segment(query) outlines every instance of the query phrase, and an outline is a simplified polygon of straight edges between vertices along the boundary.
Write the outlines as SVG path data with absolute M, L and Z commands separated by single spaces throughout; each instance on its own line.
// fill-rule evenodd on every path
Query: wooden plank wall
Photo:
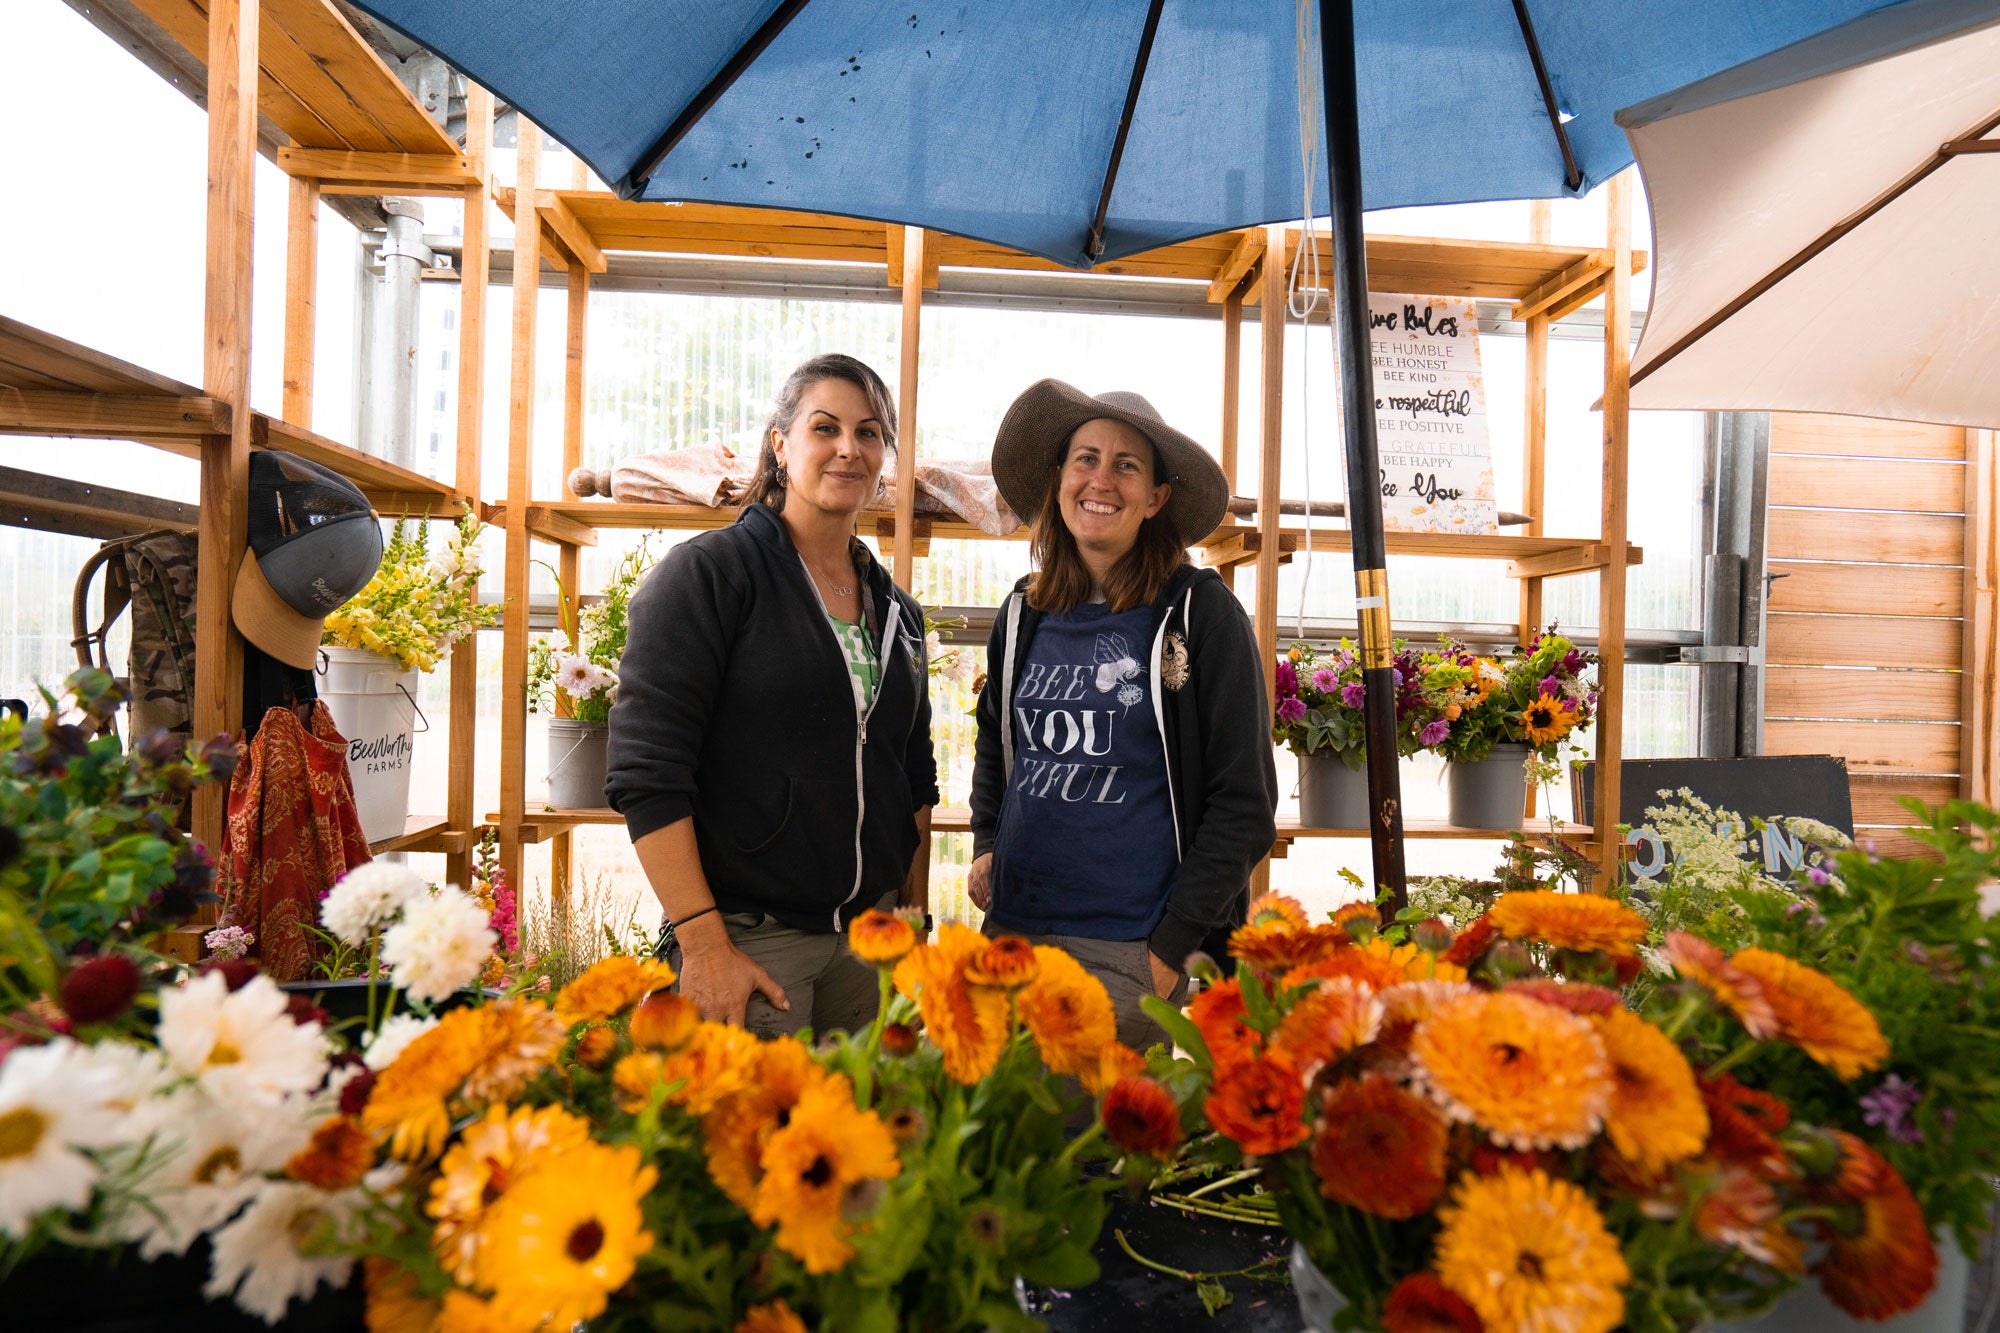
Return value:
M 1967 777 L 1962 741 L 1965 688 L 1969 468 L 1965 429 L 1825 416 L 1772 414 L 1768 552 L 1773 582 L 1768 606 L 1765 747 L 1768 754 L 1838 753 L 1848 757 L 1857 836 L 1871 838 L 1881 851 L 1906 852 L 1920 845 L 1895 829 L 1907 819 L 1897 800 L 1910 795 L 1934 804 L 1959 795 Z

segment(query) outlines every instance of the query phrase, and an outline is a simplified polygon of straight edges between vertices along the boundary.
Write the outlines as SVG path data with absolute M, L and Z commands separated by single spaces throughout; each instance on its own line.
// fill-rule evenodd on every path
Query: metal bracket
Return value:
M 1761 667 L 1765 664 L 1763 648 L 1737 645 L 1722 645 L 1708 646 L 1689 645 L 1678 648 L 1677 661 L 1686 664 L 1734 664 Z

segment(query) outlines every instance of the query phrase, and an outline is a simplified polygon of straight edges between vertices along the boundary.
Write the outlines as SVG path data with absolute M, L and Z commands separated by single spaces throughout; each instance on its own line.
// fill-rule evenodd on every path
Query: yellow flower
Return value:
M 763 1155 L 764 1176 L 758 1185 L 751 1215 L 760 1225 L 775 1227 L 774 1243 L 803 1262 L 809 1273 L 822 1274 L 841 1269 L 857 1252 L 848 1238 L 856 1225 L 845 1218 L 843 1208 L 849 1189 L 867 1181 L 893 1179 L 901 1168 L 892 1137 L 875 1114 L 855 1107 L 852 1089 L 844 1076 L 831 1076 L 803 1094 L 785 1127 L 772 1136 Z
M 477 1043 L 477 1058 L 464 1083 L 463 1096 L 474 1101 L 506 1101 L 518 1095 L 532 1079 L 554 1062 L 566 1035 L 566 1025 L 542 1002 L 514 999 L 453 1012 L 478 1016 L 466 1021 Z
M 1631 955 L 1647 935 L 1646 921 L 1626 905 L 1596 893 L 1565 893 L 1546 889 L 1502 894 L 1489 910 L 1488 919 L 1503 935 L 1579 952 L 1598 952 L 1616 956 Z
M 660 960 L 615 954 L 602 960 L 564 987 L 556 997 L 555 1012 L 565 1025 L 572 1026 L 580 1022 L 605 1020 L 636 1005 L 649 994 L 673 985 L 674 969 Z
M 1552 1179 L 1542 1171 L 1503 1166 L 1490 1176 L 1462 1175 L 1450 1201 L 1437 1210 L 1443 1228 L 1436 1241 L 1435 1269 L 1444 1284 L 1474 1308 L 1488 1333 L 1609 1333 L 1624 1317 L 1623 1289 L 1631 1274 L 1616 1240 L 1585 1192 L 1568 1181 Z
M 1481 1125 L 1502 1148 L 1535 1149 L 1582 1147 L 1599 1130 L 1612 1090 L 1612 1076 L 1600 1038 L 1585 1019 L 1518 994 L 1482 991 L 1445 1003 L 1418 1025 L 1411 1037 L 1410 1053 L 1418 1083 L 1451 1119 Z
M 737 1323 L 733 1333 L 807 1333 L 804 1323 L 783 1299 L 772 1302 L 753 1306 L 747 1310 L 743 1319 Z
M 892 977 L 897 991 L 915 999 L 932 1041 L 939 1047 L 947 1074 L 962 1084 L 975 1084 L 994 1067 L 1007 1034 L 1010 1018 L 1009 995 L 1002 989 L 971 985 L 966 975 L 969 964 L 985 950 L 988 940 L 977 931 L 956 923 L 946 923 L 939 932 L 935 943 L 918 946 L 897 964 Z
M 641 1166 L 638 1148 L 587 1144 L 553 1155 L 513 1186 L 492 1206 L 476 1261 L 477 1284 L 494 1292 L 494 1307 L 503 1314 L 562 1330 L 603 1313 L 610 1295 L 632 1277 L 637 1257 L 652 1247 L 654 1237 L 644 1230 L 640 1202 L 656 1181 L 656 1169 Z
M 747 1211 L 754 1202 L 757 1182 L 762 1176 L 761 1157 L 771 1137 L 788 1122 L 803 1094 L 829 1077 L 801 1041 L 783 1039 L 760 1043 L 752 1053 L 744 1076 L 747 1086 L 716 1104 L 702 1119 L 702 1133 L 711 1176 L 725 1193 Z
M 482 1048 L 477 1032 L 483 1007 L 454 1010 L 444 1016 L 438 1025 L 418 1035 L 378 1077 L 363 1113 L 363 1127 L 387 1142 L 391 1155 L 408 1160 L 427 1160 L 442 1152 L 452 1119 L 449 1104 L 480 1059 Z
M 746 1087 L 748 1070 L 759 1043 L 754 1036 L 735 1026 L 706 1022 L 698 1025 L 691 1041 L 668 1056 L 646 1050 L 626 1056 L 613 1069 L 613 1084 L 622 1106 L 629 1111 L 644 1107 L 658 1084 L 668 1085 L 667 1100 L 698 1116 L 706 1115 L 717 1103 Z
M 882 966 L 895 964 L 917 944 L 917 934 L 911 924 L 897 916 L 871 908 L 854 919 L 849 926 L 849 947 L 855 956 L 872 965 Z
M 1889 1047 L 1873 1014 L 1829 976 L 1779 954 L 1754 947 L 1738 951 L 1729 961 L 1759 983 L 1775 1017 L 1779 1035 L 1846 1080 L 1878 1066 L 1889 1055 Z
M 1069 955 L 1056 947 L 1036 946 L 1033 955 L 1039 966 L 1037 978 L 1020 993 L 1016 1001 L 1020 1018 L 1033 1037 L 1047 1067 L 1058 1074 L 1080 1074 L 1092 1069 L 1099 1061 L 1102 1050 L 1116 1043 L 1116 1022 L 1113 1006 L 1103 985 Z
M 1559 741 L 1572 730 L 1576 723 L 1578 715 L 1569 700 L 1542 693 L 1519 714 L 1525 738 L 1530 745 L 1539 746 Z
M 1613 1089 L 1605 1117 L 1605 1131 L 1617 1152 L 1647 1175 L 1657 1174 L 1669 1164 L 1694 1156 L 1706 1146 L 1709 1126 L 1707 1113 L 1692 1071 L 1678 1047 L 1657 1028 L 1621 1006 L 1593 1019 L 1604 1045 L 1613 1078 Z
M 415 1276 L 390 1259 L 370 1254 L 362 1262 L 366 1303 L 365 1322 L 368 1333 L 434 1333 L 441 1310 L 439 1301 L 422 1295 Z
M 442 1159 L 439 1177 L 432 1183 L 426 1211 L 436 1222 L 432 1243 L 442 1266 L 461 1283 L 472 1282 L 485 1219 L 491 1207 L 541 1162 L 590 1142 L 589 1125 L 558 1106 L 540 1109 L 495 1107 L 464 1131 Z

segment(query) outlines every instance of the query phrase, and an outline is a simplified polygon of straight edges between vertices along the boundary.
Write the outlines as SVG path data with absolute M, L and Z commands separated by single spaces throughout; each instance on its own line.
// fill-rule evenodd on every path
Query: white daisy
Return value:
M 321 903 L 320 915 L 323 926 L 353 948 L 365 945 L 371 932 L 391 920 L 403 905 L 424 893 L 428 886 L 425 881 L 406 866 L 385 861 L 369 861 L 349 871 L 331 889 Z
M 119 1237 L 139 1244 L 144 1258 L 183 1253 L 192 1241 L 226 1221 L 246 1202 L 263 1176 L 280 1170 L 287 1160 L 308 1145 L 315 1119 L 311 1097 L 289 1096 L 275 1107 L 261 1107 L 243 1116 L 206 1095 L 198 1085 L 186 1085 L 157 1101 L 159 1126 L 146 1153 L 151 1168 L 143 1180 L 144 1205 L 131 1207 L 113 1221 Z
M 287 1095 L 309 1093 L 325 1080 L 325 1040 L 318 1023 L 296 1024 L 287 1013 L 287 996 L 265 976 L 255 976 L 238 991 L 230 992 L 221 974 L 213 972 L 197 977 L 181 988 L 161 991 L 158 1043 L 175 1070 L 198 1080 L 205 1091 L 221 1104 L 275 1106 Z
M 435 1003 L 472 984 L 478 978 L 499 937 L 488 927 L 489 911 L 455 886 L 448 886 L 434 896 L 406 905 L 401 920 L 384 934 L 381 959 L 391 968 L 393 980 L 417 1000 Z
M 105 1072 L 111 1081 L 106 1103 L 126 1118 L 117 1135 L 120 1142 L 141 1142 L 156 1123 L 153 1108 L 159 1100 L 157 1095 L 174 1076 L 158 1049 L 124 1041 L 106 1040 L 90 1046 L 78 1046 L 75 1059 L 86 1067 Z
M 98 1174 L 98 1165 L 77 1149 L 114 1143 L 125 1115 L 115 1102 L 122 1088 L 112 1070 L 88 1063 L 75 1043 L 65 1038 L 42 1046 L 16 1048 L 0 1066 L 0 1235 L 24 1237 L 37 1215 L 55 1207 L 74 1212 L 88 1206 Z
M 388 1018 L 377 1031 L 367 1038 L 363 1047 L 364 1062 L 369 1069 L 379 1072 L 388 1068 L 414 1039 L 438 1023 L 437 1017 L 420 1017 L 410 1014 L 398 1014 Z
M 567 654 L 559 654 L 554 680 L 556 685 L 571 694 L 585 694 L 592 688 L 594 680 L 594 669 L 591 663 L 581 657 Z
M 351 1190 L 329 1193 L 301 1183 L 279 1180 L 260 1182 L 247 1209 L 212 1237 L 213 1264 L 204 1292 L 211 1300 L 232 1296 L 239 1307 L 275 1326 L 284 1316 L 293 1298 L 310 1296 L 322 1282 L 337 1287 L 347 1282 L 354 1263 L 352 1256 L 302 1253 L 301 1246 L 316 1246 L 337 1237 L 348 1238 L 360 1192 Z
M 590 669 L 592 674 L 590 688 L 592 692 L 599 690 L 614 691 L 619 683 L 618 675 L 612 668 L 599 664 L 592 664 Z

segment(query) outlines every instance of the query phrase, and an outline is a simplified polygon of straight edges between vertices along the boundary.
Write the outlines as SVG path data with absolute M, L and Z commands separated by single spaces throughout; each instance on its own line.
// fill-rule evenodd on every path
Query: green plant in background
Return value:
M 323 645 L 370 650 L 397 661 L 403 670 L 431 671 L 460 639 L 479 628 L 499 623 L 501 606 L 481 604 L 477 590 L 482 571 L 477 544 L 483 528 L 469 506 L 457 522 L 444 555 L 433 561 L 429 553 L 429 522 L 405 518 L 396 523 L 374 578 L 351 600 L 325 619 Z
M 555 717 L 590 722 L 607 721 L 618 684 L 617 669 L 627 644 L 629 603 L 646 571 L 656 562 L 646 539 L 620 559 L 600 598 L 574 614 L 570 597 L 556 571 L 543 563 L 557 582 L 559 631 L 569 640 L 565 649 L 544 636 L 534 641 L 529 647 L 527 687 L 530 712 L 547 707 Z

